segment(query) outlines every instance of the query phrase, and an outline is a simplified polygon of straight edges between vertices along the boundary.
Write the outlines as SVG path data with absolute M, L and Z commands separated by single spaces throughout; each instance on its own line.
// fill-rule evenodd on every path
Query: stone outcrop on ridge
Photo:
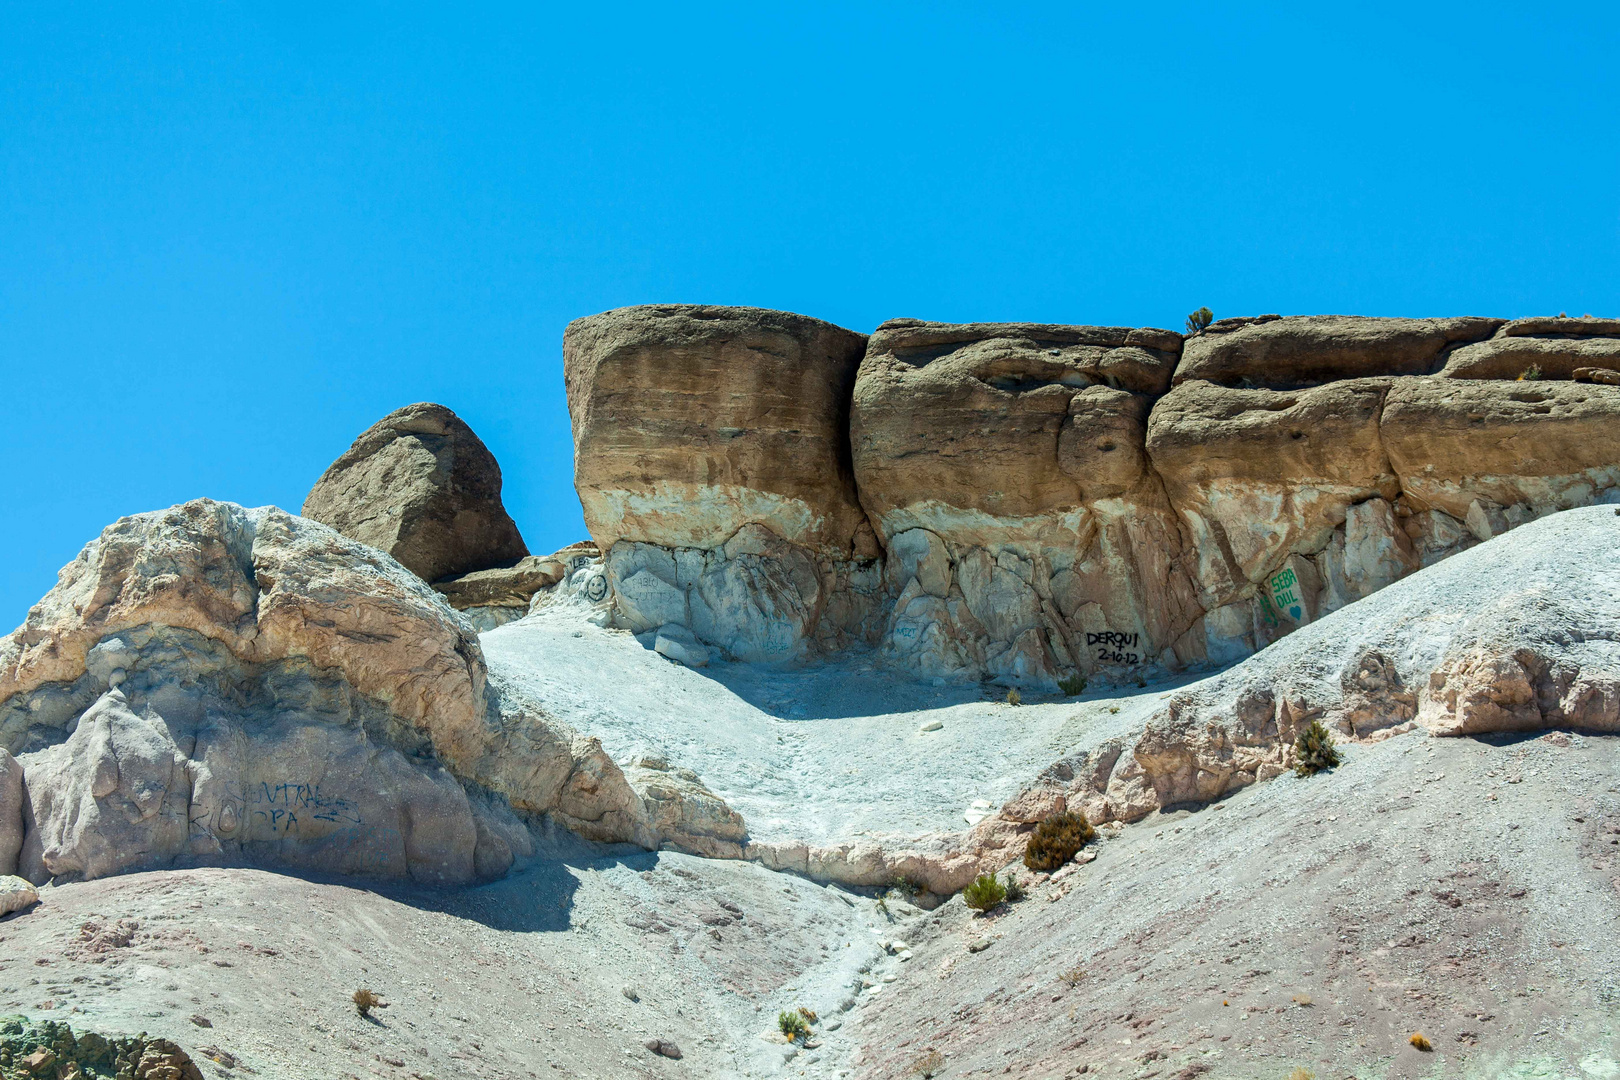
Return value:
M 847 442 L 849 399 L 866 338 L 816 319 L 760 309 L 663 304 L 617 310 L 571 322 L 564 336 L 564 367 L 575 440 L 575 481 L 590 532 L 604 554 L 624 625 L 639 633 L 671 623 L 684 625 L 743 660 L 782 660 L 869 637 L 879 576 L 870 563 L 881 553 L 856 495 Z
M 889 553 L 886 581 L 895 603 L 884 632 L 883 649 L 902 664 L 926 676 L 1049 682 L 1066 673 L 1108 666 L 1114 653 L 1143 655 L 1140 642 L 1173 643 L 1200 615 L 1175 519 L 1144 454 L 1144 428 L 1152 401 L 1168 384 L 1181 350 L 1180 334 L 1131 328 L 1005 324 L 947 325 L 897 319 L 881 325 L 872 337 L 855 386 L 851 423 L 852 452 L 861 499 Z
M 1620 320 L 1265 316 L 1222 320 L 1190 338 L 1155 329 L 889 321 L 872 334 L 845 402 L 818 396 L 815 416 L 755 388 L 760 324 L 798 326 L 797 317 L 748 309 L 639 308 L 579 320 L 568 332 L 569 393 L 576 434 L 576 479 L 592 535 L 605 544 L 610 617 L 638 634 L 676 625 L 741 660 L 794 659 L 860 642 L 876 643 L 899 668 L 924 676 L 1052 685 L 1073 675 L 1117 679 L 1199 663 L 1229 663 L 1420 568 L 1542 514 L 1620 497 L 1620 388 L 1606 383 Z M 822 521 L 846 521 L 854 498 L 866 515 L 836 542 L 779 512 L 781 492 L 821 491 Z M 731 450 L 750 417 L 780 442 L 783 416 L 813 445 L 762 458 Z M 847 414 L 850 471 L 827 448 Z
M 520 534 L 501 502 L 502 477 L 497 461 L 467 424 L 448 408 L 429 402 L 399 408 L 370 427 L 328 468 L 306 497 L 301 514 L 389 554 L 426 581 L 509 565 L 529 554 Z
M 83 549 L 19 629 L 0 641 L 0 872 L 12 861 L 29 880 L 92 878 L 127 870 L 200 863 L 246 863 L 445 884 L 497 877 L 533 850 L 527 822 L 547 816 L 591 839 L 656 845 L 683 839 L 681 801 L 704 793 L 692 783 L 647 802 L 594 740 L 576 733 L 489 676 L 473 629 L 440 595 L 390 557 L 321 525 L 277 510 L 199 501 L 119 520 Z

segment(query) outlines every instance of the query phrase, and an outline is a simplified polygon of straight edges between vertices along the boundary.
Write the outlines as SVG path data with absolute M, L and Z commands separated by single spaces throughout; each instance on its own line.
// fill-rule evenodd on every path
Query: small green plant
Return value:
M 942 1054 L 934 1049 L 929 1049 L 913 1064 L 909 1072 L 910 1076 L 920 1077 L 926 1080 L 937 1075 L 944 1069 L 945 1060 Z
M 996 907 L 1006 899 L 1007 892 L 1005 887 L 993 874 L 981 874 L 963 890 L 964 904 L 977 911 L 986 912 Z
M 1015 687 L 1008 690 L 1006 700 L 1010 706 L 1019 706 L 1021 703 L 1021 694 Z
M 885 896 L 881 895 L 877 898 L 876 905 L 877 910 L 892 922 L 892 915 L 888 907 Z
M 369 1018 L 372 1008 L 386 1008 L 388 1004 L 368 988 L 361 988 L 353 992 L 352 1000 L 360 1016 Z
M 1026 895 L 1026 891 L 1016 878 L 1012 871 L 1008 871 L 1002 878 L 1006 902 L 1013 903 L 1023 900 Z
M 1076 696 L 1084 692 L 1087 685 L 1087 681 L 1083 674 L 1076 674 L 1058 681 L 1059 689 L 1067 696 Z
M 1084 845 L 1095 837 L 1096 832 L 1083 813 L 1062 812 L 1053 815 L 1038 824 L 1027 844 L 1023 864 L 1032 871 L 1043 872 L 1056 870 L 1069 861 Z
M 1307 777 L 1340 764 L 1340 758 L 1330 733 L 1319 721 L 1312 721 L 1310 725 L 1300 732 L 1295 744 L 1295 771 L 1299 776 Z
M 1532 364 L 1518 376 L 1519 381 L 1540 381 L 1543 377 L 1543 373 L 1538 364 Z
M 778 1024 L 781 1034 L 791 1041 L 807 1039 L 811 1036 L 811 1029 L 808 1023 L 800 1011 L 783 1011 L 779 1013 Z
M 1213 321 L 1213 312 L 1207 307 L 1201 307 L 1188 316 L 1186 320 L 1187 334 L 1196 335 L 1204 331 Z

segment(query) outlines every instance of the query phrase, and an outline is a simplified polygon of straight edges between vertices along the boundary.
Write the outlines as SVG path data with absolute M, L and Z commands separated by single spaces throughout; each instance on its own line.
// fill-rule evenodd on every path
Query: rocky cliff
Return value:
M 606 557 L 605 609 L 625 628 L 690 634 L 742 660 L 792 660 L 865 642 L 903 671 L 938 679 L 982 679 L 1046 686 L 1079 676 L 1117 681 L 1240 659 L 1293 630 L 1453 553 L 1552 511 L 1620 498 L 1620 321 L 1595 319 L 1412 319 L 1321 316 L 1226 319 L 1191 337 L 1152 328 L 888 321 L 867 339 L 800 316 L 751 309 L 668 306 L 617 310 L 571 323 L 564 344 L 576 444 L 576 481 L 589 529 Z

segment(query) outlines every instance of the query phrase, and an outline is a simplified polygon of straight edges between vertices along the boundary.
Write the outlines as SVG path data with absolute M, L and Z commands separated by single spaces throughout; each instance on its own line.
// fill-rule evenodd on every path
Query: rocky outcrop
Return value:
M 423 402 L 396 410 L 366 430 L 325 472 L 304 501 L 302 516 L 327 524 L 344 535 L 388 553 L 426 581 L 512 564 L 528 554 L 520 533 L 501 503 L 502 474 L 494 457 L 465 422 L 444 406 Z
M 1608 358 L 1620 336 L 1614 320 L 1277 316 L 1223 320 L 1188 339 L 1164 330 L 1021 324 L 884 323 L 870 338 L 848 401 L 849 468 L 831 451 L 845 407 L 820 384 L 790 405 L 736 373 L 757 370 L 765 325 L 814 336 L 796 317 L 744 309 L 666 308 L 618 311 L 576 322 L 565 345 L 578 450 L 576 482 L 606 556 L 604 582 L 614 624 L 678 644 L 684 633 L 737 660 L 796 660 L 870 641 L 898 668 L 933 679 L 991 679 L 1050 688 L 1081 676 L 1117 680 L 1198 663 L 1230 663 L 1331 611 L 1518 523 L 1620 494 Z M 1540 379 L 1517 380 L 1531 354 L 1544 360 Z M 751 451 L 767 443 L 780 449 L 768 463 Z M 855 523 L 829 533 L 804 521 Z
M 808 317 L 759 309 L 669 305 L 621 309 L 573 322 L 564 336 L 564 365 L 576 447 L 576 484 L 591 534 L 605 555 L 620 624 L 638 633 L 674 623 L 743 660 L 789 660 L 870 637 L 877 545 L 856 496 L 846 439 L 850 392 L 866 338 Z
M 593 541 L 573 544 L 549 556 L 526 556 L 510 566 L 488 569 L 434 581 L 432 585 L 452 606 L 463 613 L 480 633 L 527 615 L 536 594 L 554 586 L 573 570 L 595 559 L 599 554 Z
M 1189 340 L 1174 378 L 1176 384 L 1198 379 L 1230 386 L 1293 389 L 1343 379 L 1395 375 L 1429 375 L 1440 368 L 1451 348 L 1489 338 L 1505 320 L 1484 318 L 1409 319 L 1327 315 L 1282 317 L 1272 315 L 1219 320 Z
M 591 535 L 604 553 L 623 540 L 671 547 L 716 550 L 746 524 L 757 524 L 814 554 L 845 558 L 877 554 L 859 537 L 866 522 L 856 497 L 845 443 L 850 392 L 865 343 L 865 336 L 804 316 L 755 308 L 663 305 L 621 309 L 573 321 L 564 333 L 564 369 L 576 451 L 575 480 Z
M 21 872 L 31 879 L 96 877 L 127 870 L 191 863 L 236 862 L 448 883 L 498 876 L 533 849 L 524 819 L 547 815 L 591 839 L 656 846 L 663 841 L 644 800 L 594 739 L 582 737 L 488 676 L 474 630 L 427 585 L 376 550 L 273 508 L 251 510 L 200 499 L 165 511 L 121 519 L 85 548 L 17 631 L 0 641 L 0 857 L 14 825 L 15 768 L 21 769 Z M 669 822 L 676 841 L 683 818 Z
M 1330 615 L 1216 677 L 1176 692 L 1135 734 L 1078 747 L 1046 769 L 1033 784 L 957 841 L 956 850 L 974 855 L 985 868 L 998 868 L 1020 847 L 1033 822 L 1058 809 L 1081 810 L 1094 823 L 1137 820 L 1158 809 L 1214 801 L 1233 790 L 1280 775 L 1294 767 L 1294 742 L 1303 726 L 1321 721 L 1340 742 L 1374 741 L 1421 727 L 1438 736 L 1566 728 L 1602 732 L 1620 732 L 1620 571 L 1612 553 L 1620 536 L 1620 514 L 1610 507 L 1587 507 L 1543 518 L 1385 588 L 1353 609 Z
M 885 583 L 895 599 L 882 647 L 897 662 L 926 676 L 951 678 L 995 677 L 1051 685 L 1057 678 L 1148 663 L 1183 637 L 1200 614 L 1175 519 L 1144 454 L 1144 428 L 1153 398 L 1167 386 L 1179 352 L 1180 336 L 1162 330 L 1016 324 L 948 325 L 895 319 L 874 332 L 855 387 L 850 439 L 861 498 L 889 553 Z

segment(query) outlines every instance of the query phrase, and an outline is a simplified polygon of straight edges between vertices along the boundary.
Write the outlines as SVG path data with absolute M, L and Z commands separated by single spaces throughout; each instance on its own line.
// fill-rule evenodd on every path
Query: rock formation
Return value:
M 0 641 L 0 859 L 14 859 L 29 880 L 91 878 L 127 870 L 189 863 L 240 862 L 442 883 L 498 876 L 533 847 L 524 821 L 549 816 L 589 838 L 653 845 L 680 838 L 682 813 L 658 810 L 672 835 L 660 834 L 647 804 L 596 742 L 559 723 L 489 676 L 473 629 L 426 584 L 371 548 L 273 508 L 251 510 L 200 499 L 160 512 L 120 519 L 86 547 L 18 630 Z
M 437 404 L 419 403 L 396 410 L 366 430 L 325 472 L 304 501 L 302 516 L 327 524 L 344 535 L 389 553 L 415 574 L 428 581 L 512 564 L 528 554 L 520 533 L 501 503 L 501 473 L 497 462 L 473 431 L 450 410 Z
M 1093 822 L 1134 821 L 1161 807 L 1205 802 L 1293 767 L 1293 744 L 1302 727 L 1319 720 L 1343 740 L 1376 740 L 1419 726 L 1438 736 L 1566 728 L 1603 732 L 1620 732 L 1620 619 L 1611 602 L 1620 592 L 1620 569 L 1612 555 L 1620 534 L 1620 512 L 1605 506 L 1551 515 L 1390 586 L 1350 609 L 1329 616 L 1221 675 L 1174 694 L 1135 737 L 1080 747 L 1048 768 L 1037 782 L 976 828 L 964 845 L 986 854 L 1012 842 L 1051 809 L 1081 809 Z
M 856 382 L 851 420 L 852 451 L 861 499 L 888 553 L 886 583 L 895 598 L 882 646 L 898 663 L 926 676 L 1050 683 L 1060 676 L 1139 663 L 1182 637 L 1200 615 L 1178 525 L 1144 453 L 1144 427 L 1154 398 L 1167 387 L 1180 352 L 1181 336 L 1165 331 L 1107 327 L 976 324 L 959 326 L 895 319 L 874 332 Z
M 1604 378 L 1620 379 L 1620 321 L 1588 319 L 1263 317 L 1221 320 L 1193 337 L 1152 329 L 891 320 L 872 334 L 852 384 L 845 372 L 856 338 L 801 317 L 743 308 L 634 308 L 577 321 L 565 342 L 579 490 L 592 534 L 605 546 L 611 619 L 638 634 L 672 627 L 741 660 L 798 659 L 865 641 L 912 675 L 1048 686 L 1081 676 L 1117 681 L 1200 663 L 1226 664 L 1423 566 L 1545 513 L 1616 497 L 1620 489 L 1620 397 Z M 761 354 L 800 358 L 807 342 L 837 341 L 842 351 L 816 386 L 785 403 L 776 383 L 760 388 Z M 834 451 L 847 414 L 850 466 Z M 767 328 L 791 341 L 766 349 Z
M 565 374 L 575 439 L 576 482 L 589 530 L 605 556 L 622 623 L 637 633 L 679 623 L 744 660 L 777 660 L 804 657 L 813 645 L 831 649 L 871 635 L 879 550 L 855 493 L 847 442 L 849 399 L 865 342 L 864 336 L 799 315 L 748 308 L 669 305 L 621 309 L 570 323 L 564 339 Z

